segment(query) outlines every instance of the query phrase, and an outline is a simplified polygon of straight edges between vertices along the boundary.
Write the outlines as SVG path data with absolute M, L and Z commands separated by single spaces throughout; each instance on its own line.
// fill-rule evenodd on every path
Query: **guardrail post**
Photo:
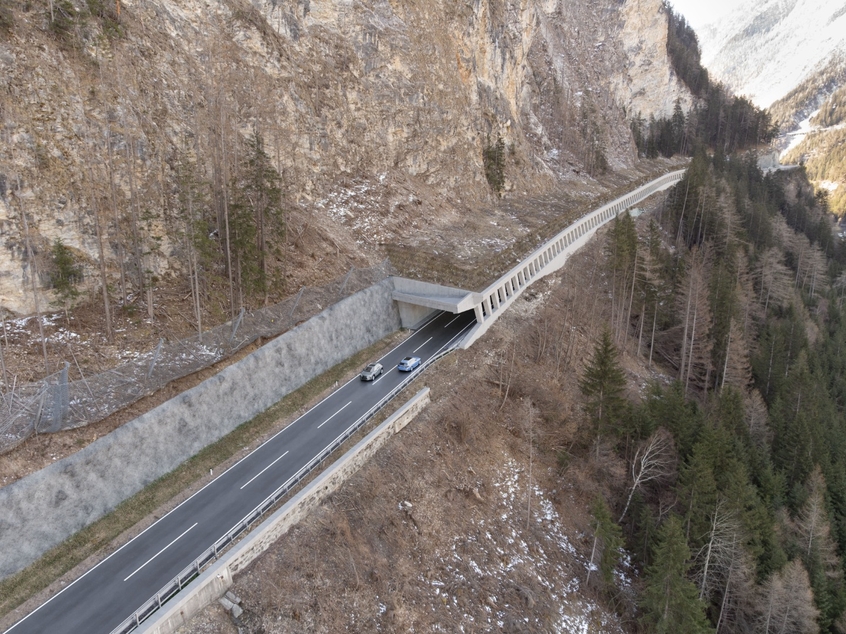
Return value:
M 149 381 L 151 377 L 154 368 L 157 362 L 162 349 L 163 343 L 163 339 L 160 339 L 150 364 L 149 365 L 146 380 Z
M 245 313 L 245 309 L 242 307 L 237 318 L 233 324 L 232 331 L 229 340 L 229 345 L 231 346 L 233 342 Z
M 289 323 L 293 318 L 293 316 L 305 289 L 305 286 L 303 286 L 298 293 L 295 300 L 288 317 Z

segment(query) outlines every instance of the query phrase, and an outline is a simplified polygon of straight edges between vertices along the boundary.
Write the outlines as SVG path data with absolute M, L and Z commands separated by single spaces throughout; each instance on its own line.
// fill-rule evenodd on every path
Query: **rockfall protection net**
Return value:
M 310 318 L 342 299 L 382 281 L 394 273 L 387 259 L 378 265 L 368 268 L 353 268 L 345 275 L 321 287 L 304 287 L 295 295 L 275 305 L 253 311 L 243 311 L 230 321 L 190 338 L 171 342 L 161 340 L 154 350 L 118 367 L 84 379 L 69 381 L 67 362 L 62 370 L 37 382 L 17 387 L 0 395 L 0 453 L 7 451 L 35 433 L 49 433 L 83 426 L 100 420 L 165 386 L 170 382 L 210 366 L 224 359 L 260 338 L 274 337 Z

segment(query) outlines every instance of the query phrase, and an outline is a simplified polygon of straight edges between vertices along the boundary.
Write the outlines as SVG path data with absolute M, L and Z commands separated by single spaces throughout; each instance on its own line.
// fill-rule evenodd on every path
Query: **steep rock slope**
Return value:
M 89 290 L 99 287 L 99 259 L 111 284 L 129 294 L 142 292 L 145 278 L 161 280 L 184 273 L 186 265 L 185 165 L 199 183 L 212 214 L 208 235 L 219 239 L 232 179 L 246 151 L 244 142 L 255 130 L 264 137 L 265 148 L 283 178 L 287 207 L 308 222 L 335 227 L 325 239 L 373 262 L 379 256 L 377 243 L 396 240 L 416 227 L 395 210 L 413 203 L 416 216 L 435 226 L 450 215 L 471 212 L 491 201 L 482 152 L 501 138 L 506 149 L 504 192 L 547 192 L 608 162 L 610 169 L 626 169 L 637 161 L 623 112 L 642 91 L 638 82 L 618 77 L 624 68 L 641 68 L 649 56 L 656 75 L 670 76 L 666 56 L 619 39 L 619 29 L 631 33 L 630 8 L 609 0 L 589 5 L 561 0 L 488 0 L 470 5 L 441 0 L 422 2 L 274 1 L 122 0 L 119 17 L 108 3 L 64 2 L 52 19 L 46 2 L 5 9 L 0 37 L 0 231 L 4 237 L 0 268 L 0 303 L 7 310 L 27 314 L 50 301 L 47 251 L 58 237 L 83 261 Z M 335 202 L 370 213 L 374 219 L 355 228 Z M 660 2 L 641 0 L 634 3 L 655 18 L 650 27 L 661 32 Z M 662 104 L 643 103 L 636 107 L 647 115 Z M 630 84 L 629 94 L 611 87 L 616 86 Z
M 620 35 L 627 65 L 625 72 L 617 74 L 612 81 L 620 102 L 626 105 L 632 115 L 640 113 L 648 120 L 650 113 L 657 117 L 671 117 L 676 100 L 682 104 L 683 110 L 688 111 L 692 105 L 692 97 L 689 90 L 680 80 L 670 65 L 666 63 L 668 28 L 666 6 L 648 0 L 631 0 L 623 5 L 621 12 L 624 22 Z

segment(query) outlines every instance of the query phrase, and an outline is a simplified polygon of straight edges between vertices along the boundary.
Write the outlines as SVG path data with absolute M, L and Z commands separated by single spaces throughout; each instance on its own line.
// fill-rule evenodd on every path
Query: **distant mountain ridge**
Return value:
M 800 122 L 811 117 L 812 113 L 817 110 L 840 88 L 846 86 L 846 54 L 834 54 L 825 65 L 810 75 L 783 97 L 772 104 L 769 108 L 774 123 L 780 126 L 782 132 L 789 132 L 798 128 Z
M 835 57 L 846 54 L 846 0 L 833 3 L 829 0 L 740 0 L 734 10 L 713 22 L 697 29 L 702 49 L 702 61 L 711 74 L 737 93 L 747 95 L 757 105 L 765 107 L 786 95 L 804 80 L 827 65 Z

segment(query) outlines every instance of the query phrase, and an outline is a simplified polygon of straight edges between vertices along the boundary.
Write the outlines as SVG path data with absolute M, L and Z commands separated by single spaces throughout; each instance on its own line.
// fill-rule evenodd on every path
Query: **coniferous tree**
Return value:
M 77 285 L 82 279 L 82 268 L 77 262 L 71 249 L 64 245 L 61 239 L 57 238 L 52 246 L 51 255 L 50 283 L 57 296 L 56 303 L 64 310 L 67 318 L 68 308 L 79 295 Z
M 235 184 L 233 201 L 230 209 L 231 241 L 239 293 L 242 299 L 246 295 L 256 294 L 263 295 L 266 303 L 268 293 L 275 280 L 272 274 L 270 263 L 272 258 L 281 258 L 281 250 L 278 243 L 284 235 L 285 227 L 281 179 L 265 150 L 263 140 L 259 132 L 254 132 L 247 144 L 247 153 L 242 165 L 240 177 Z
M 604 498 L 598 496 L 594 501 L 592 508 L 593 519 L 592 524 L 594 531 L 594 540 L 588 572 L 587 584 L 589 583 L 591 573 L 594 569 L 598 569 L 602 593 L 609 593 L 613 588 L 614 572 L 620 560 L 621 550 L 623 545 L 622 532 L 618 524 L 614 523 L 610 512 Z
M 699 598 L 697 588 L 687 576 L 690 566 L 690 552 L 684 536 L 681 522 L 676 515 L 671 515 L 660 528 L 654 551 L 652 564 L 646 569 L 646 586 L 641 603 L 643 611 L 642 623 L 647 631 L 657 634 L 705 634 L 712 631 L 705 616 L 705 606 Z
M 617 350 L 612 341 L 610 334 L 606 327 L 595 347 L 593 355 L 586 368 L 580 382 L 580 390 L 586 398 L 585 409 L 593 424 L 596 434 L 597 454 L 598 458 L 601 438 L 610 424 L 619 421 L 627 405 L 623 397 L 626 380 L 618 360 Z

